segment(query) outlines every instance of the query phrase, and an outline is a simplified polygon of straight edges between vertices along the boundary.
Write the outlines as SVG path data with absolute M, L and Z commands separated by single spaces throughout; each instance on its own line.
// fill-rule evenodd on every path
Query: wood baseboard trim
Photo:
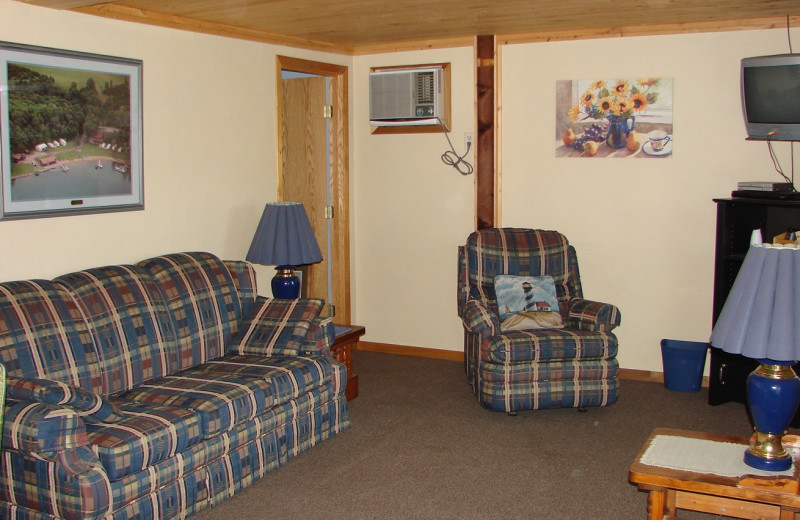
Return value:
M 463 362 L 464 356 L 463 352 L 392 344 L 364 341 L 358 342 L 358 350 L 389 354 L 436 359 Z M 624 380 L 651 382 L 664 384 L 664 376 L 662 372 L 620 368 L 618 378 Z M 702 387 L 708 387 L 709 377 L 704 375 Z
M 358 342 L 358 350 L 390 354 L 446 360 L 463 362 L 464 356 L 463 352 L 459 351 L 453 351 L 429 348 L 390 344 L 365 341 Z

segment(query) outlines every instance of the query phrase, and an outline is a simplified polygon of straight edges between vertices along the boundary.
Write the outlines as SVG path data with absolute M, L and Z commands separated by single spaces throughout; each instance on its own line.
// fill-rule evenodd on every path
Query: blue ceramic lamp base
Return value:
M 300 283 L 299 279 L 295 274 L 292 266 L 277 266 L 276 273 L 271 282 L 271 287 L 274 299 L 295 299 L 299 297 L 300 289 Z
M 748 404 L 755 426 L 755 433 L 744 455 L 744 463 L 754 468 L 770 471 L 783 471 L 789 469 L 792 465 L 791 455 L 782 446 L 781 439 L 797 409 L 800 402 L 800 380 L 795 374 L 790 364 L 769 360 L 761 360 L 761 364 L 748 376 L 747 385 Z

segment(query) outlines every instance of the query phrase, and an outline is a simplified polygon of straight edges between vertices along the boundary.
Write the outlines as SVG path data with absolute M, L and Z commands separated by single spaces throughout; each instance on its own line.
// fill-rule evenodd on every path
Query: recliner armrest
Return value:
M 461 317 L 465 328 L 469 331 L 483 337 L 495 336 L 500 330 L 500 325 L 498 316 L 494 313 L 483 303 L 478 300 L 468 300 L 464 305 Z
M 573 298 L 569 303 L 566 326 L 580 330 L 608 332 L 621 324 L 621 314 L 619 310 L 615 305 L 606 303 L 593 301 L 580 298 Z

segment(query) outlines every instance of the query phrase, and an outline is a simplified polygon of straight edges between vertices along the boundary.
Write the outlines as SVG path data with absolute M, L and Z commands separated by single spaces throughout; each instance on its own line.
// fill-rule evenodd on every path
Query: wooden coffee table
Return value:
M 797 466 L 793 475 L 760 476 L 746 473 L 736 476 L 722 476 L 709 473 L 672 469 L 655 465 L 642 464 L 641 460 L 652 440 L 659 435 L 676 436 L 682 438 L 701 439 L 723 443 L 736 443 L 742 445 L 742 454 L 750 440 L 746 438 L 711 434 L 664 428 L 656 428 L 630 468 L 629 480 L 641 490 L 649 493 L 647 503 L 648 520 L 680 520 L 676 515 L 679 509 L 697 511 L 737 518 L 756 520 L 800 520 L 800 489 Z M 784 446 L 795 456 L 800 446 L 797 436 L 789 435 L 784 437 Z

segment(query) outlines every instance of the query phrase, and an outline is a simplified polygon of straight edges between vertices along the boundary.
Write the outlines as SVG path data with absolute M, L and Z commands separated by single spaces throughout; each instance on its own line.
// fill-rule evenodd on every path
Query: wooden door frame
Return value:
M 290 71 L 317 75 L 330 78 L 330 102 L 333 107 L 330 136 L 331 188 L 331 204 L 333 208 L 332 234 L 335 238 L 332 243 L 332 276 L 342 281 L 343 294 L 337 295 L 335 291 L 336 323 L 351 323 L 351 317 L 349 193 L 349 148 L 348 67 L 277 55 L 276 60 L 276 94 L 278 199 L 283 200 L 282 172 L 283 156 L 283 119 L 281 107 L 282 71 Z

